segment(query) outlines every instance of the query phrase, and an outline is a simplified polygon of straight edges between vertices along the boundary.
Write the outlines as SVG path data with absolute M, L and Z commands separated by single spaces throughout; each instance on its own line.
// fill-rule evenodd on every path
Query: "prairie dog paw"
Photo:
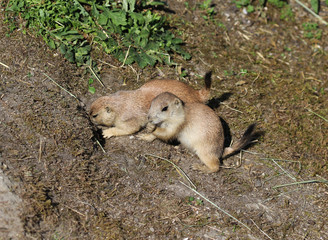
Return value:
M 205 165 L 196 163 L 192 165 L 192 169 L 194 170 L 201 171 L 203 173 L 208 173 L 206 174 L 216 172 L 220 169 L 216 168 L 211 169 Z
M 156 126 L 155 125 L 151 123 L 147 123 L 146 127 L 146 131 L 149 133 L 153 132 L 155 130 Z
M 114 137 L 114 135 L 111 128 L 109 128 L 104 130 L 103 131 L 103 136 L 104 138 L 108 138 L 108 139 L 112 137 L 113 135 Z
M 154 141 L 156 138 L 156 136 L 152 134 L 150 134 L 144 133 L 146 134 L 141 134 L 137 135 L 138 138 L 145 141 L 150 142 Z

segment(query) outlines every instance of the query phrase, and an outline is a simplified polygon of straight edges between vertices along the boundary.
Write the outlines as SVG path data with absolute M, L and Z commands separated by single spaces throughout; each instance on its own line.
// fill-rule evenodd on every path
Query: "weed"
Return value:
M 307 38 L 313 39 L 311 38 L 320 39 L 321 39 L 322 35 L 322 30 L 318 28 L 318 24 L 317 23 L 305 22 L 307 23 L 303 23 L 302 25 L 304 32 L 303 36 Z
M 190 196 L 186 199 L 186 203 L 189 205 L 201 206 L 205 204 L 204 203 L 201 199 L 198 198 L 198 199 L 193 198 L 195 197 Z
M 248 13 L 251 13 L 255 11 L 255 9 L 253 5 L 248 5 L 246 9 Z
M 236 0 L 234 1 L 238 9 L 239 8 L 240 8 L 250 5 L 251 1 L 249 0 Z
M 246 69 L 240 69 L 240 75 L 243 76 L 247 74 L 248 72 L 248 70 Z
M 9 0 L 8 6 L 6 11 L 15 13 L 23 18 L 26 23 L 26 27 L 41 36 L 51 49 L 59 49 L 67 60 L 78 65 L 90 65 L 91 59 L 90 54 L 95 45 L 102 47 L 103 51 L 114 56 L 120 61 L 126 64 L 131 64 L 135 62 L 142 68 L 148 65 L 154 66 L 157 62 L 171 64 L 169 54 L 175 52 L 181 55 L 185 59 L 189 59 L 190 55 L 181 48 L 182 40 L 176 37 L 168 29 L 166 18 L 150 11 L 148 6 L 163 4 L 159 2 L 149 1 L 144 1 L 124 0 L 120 2 L 112 0 L 101 0 L 97 1 L 85 0 L 78 0 L 68 1 L 60 0 L 54 1 L 46 0 L 41 2 L 37 0 L 22 1 L 18 0 Z
M 206 15 L 202 15 L 202 16 L 204 19 L 205 20 L 210 20 L 208 19 L 212 20 L 214 15 L 216 14 L 215 9 L 214 11 L 214 7 L 211 7 L 212 3 L 212 0 L 206 0 L 200 4 L 199 7 L 202 10 L 206 11 Z
M 225 30 L 226 30 L 226 28 L 225 24 L 216 20 L 214 21 L 215 25 L 216 25 L 221 28 Z
M 92 86 L 90 85 L 92 85 L 94 81 L 91 77 L 88 82 L 88 91 L 93 94 L 95 93 L 95 88 Z
M 223 73 L 224 71 L 224 76 L 230 76 L 234 75 L 234 72 L 232 71 L 224 70 Z
M 181 71 L 180 78 L 183 78 L 187 76 L 188 75 L 188 71 L 185 69 L 184 69 Z
M 281 12 L 280 19 L 284 20 L 288 20 L 292 19 L 294 15 L 293 14 L 292 9 L 290 5 L 284 5 L 286 6 L 282 8 Z

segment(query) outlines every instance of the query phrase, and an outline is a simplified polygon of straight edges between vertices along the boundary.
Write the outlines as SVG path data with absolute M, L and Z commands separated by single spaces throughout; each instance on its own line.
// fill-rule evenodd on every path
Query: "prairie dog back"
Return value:
M 161 93 L 167 91 L 173 92 L 186 102 L 206 102 L 210 97 L 211 74 L 207 74 L 205 77 L 205 88 L 198 90 L 193 89 L 192 87 L 182 82 L 175 80 L 155 80 L 148 82 L 138 89 L 133 91 L 120 91 L 108 96 L 101 97 L 92 103 L 90 111 L 90 117 L 93 123 L 103 128 L 108 128 L 102 131 L 105 138 L 109 138 L 113 136 L 118 136 L 132 134 L 138 131 L 147 124 L 147 114 L 152 100 Z

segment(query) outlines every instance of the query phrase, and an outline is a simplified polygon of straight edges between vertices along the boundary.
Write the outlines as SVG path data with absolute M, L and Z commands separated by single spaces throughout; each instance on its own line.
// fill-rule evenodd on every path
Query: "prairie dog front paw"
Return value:
M 114 136 L 112 129 L 113 128 L 109 128 L 104 130 L 103 131 L 103 136 L 104 138 L 108 138 L 108 139 L 112 137 L 113 136 Z
M 156 126 L 155 125 L 151 123 L 147 123 L 146 127 L 146 131 L 149 133 L 153 132 L 155 130 Z
M 150 133 L 150 134 L 148 133 L 144 133 L 146 134 L 141 134 L 137 135 L 138 138 L 148 142 L 151 142 L 155 140 L 156 138 L 156 136 Z

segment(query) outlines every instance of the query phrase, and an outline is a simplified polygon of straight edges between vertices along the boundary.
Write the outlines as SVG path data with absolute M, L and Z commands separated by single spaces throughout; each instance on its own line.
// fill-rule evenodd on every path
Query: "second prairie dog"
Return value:
M 152 141 L 157 138 L 166 141 L 177 139 L 183 145 L 197 154 L 200 159 L 205 165 L 199 164 L 194 164 L 192 168 L 208 173 L 219 171 L 219 160 L 223 159 L 248 145 L 253 138 L 253 132 L 255 124 L 252 125 L 247 129 L 242 138 L 230 147 L 224 148 L 224 132 L 221 121 L 212 109 L 205 105 L 200 103 L 185 103 L 179 98 L 168 91 L 157 96 L 152 102 L 148 114 L 149 124 L 154 126 L 155 130 L 151 133 L 146 134 L 142 134 L 138 137 L 147 141 Z
M 113 136 L 117 136 L 133 134 L 138 131 L 147 124 L 147 114 L 152 100 L 161 93 L 168 91 L 173 93 L 180 97 L 184 102 L 200 102 L 204 103 L 209 100 L 210 96 L 211 74 L 210 72 L 205 75 L 205 87 L 199 90 L 195 90 L 190 86 L 182 82 L 175 80 L 154 80 L 146 83 L 139 89 L 131 91 L 119 91 L 108 96 L 104 96 L 99 98 L 92 103 L 90 110 L 90 117 L 93 123 L 103 128 L 103 135 L 105 138 L 109 138 Z

